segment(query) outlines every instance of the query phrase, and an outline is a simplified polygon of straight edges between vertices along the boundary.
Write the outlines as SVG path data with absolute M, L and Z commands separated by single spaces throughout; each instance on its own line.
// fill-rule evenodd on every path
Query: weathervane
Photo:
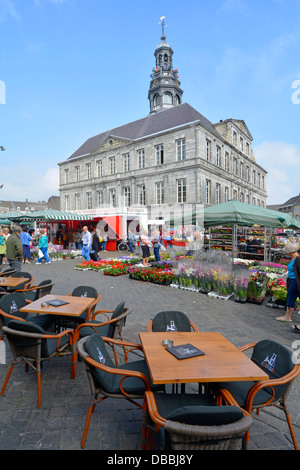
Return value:
M 159 25 L 160 24 L 162 28 L 162 36 L 166 35 L 164 33 L 164 28 L 168 26 L 166 25 L 165 20 L 165 16 L 162 16 L 160 19 Z

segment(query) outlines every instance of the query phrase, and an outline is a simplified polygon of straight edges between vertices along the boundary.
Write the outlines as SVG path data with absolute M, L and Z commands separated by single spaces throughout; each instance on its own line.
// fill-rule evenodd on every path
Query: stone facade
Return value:
M 172 59 L 173 51 L 167 42 L 163 31 L 160 42 L 155 51 L 156 64 L 152 74 L 148 96 L 150 107 L 150 113 L 147 117 L 90 138 L 64 162 L 59 163 L 60 171 L 61 210 L 85 210 L 101 212 L 101 208 L 114 207 L 142 206 L 150 209 L 152 205 L 201 204 L 208 206 L 234 199 L 266 208 L 266 172 L 255 160 L 251 145 L 253 139 L 244 121 L 229 119 L 213 124 L 187 103 L 181 104 L 182 94 L 177 69 L 173 69 Z

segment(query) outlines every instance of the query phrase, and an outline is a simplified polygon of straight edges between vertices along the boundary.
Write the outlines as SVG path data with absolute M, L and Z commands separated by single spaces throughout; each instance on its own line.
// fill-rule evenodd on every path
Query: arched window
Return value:
M 156 94 L 153 99 L 153 106 L 159 106 L 160 102 L 160 99 L 159 94 Z
M 169 93 L 164 93 L 163 98 L 163 104 L 172 104 L 172 95 Z
M 181 103 L 181 102 L 180 98 L 177 94 L 175 98 L 176 102 L 176 105 L 180 105 Z

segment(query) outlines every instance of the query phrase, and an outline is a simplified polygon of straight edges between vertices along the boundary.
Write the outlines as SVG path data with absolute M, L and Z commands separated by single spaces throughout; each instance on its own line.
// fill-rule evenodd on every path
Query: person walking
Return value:
M 20 235 L 22 231 L 21 227 L 16 226 L 12 234 L 7 238 L 6 243 L 7 251 L 6 249 L 6 254 L 8 262 L 11 268 L 18 272 L 20 272 L 22 268 L 23 248 L 22 242 L 20 238 Z
M 106 246 L 108 237 L 107 236 L 107 231 L 106 233 L 104 229 L 102 235 L 101 233 L 102 239 L 102 251 L 106 251 Z
M 23 229 L 23 230 L 20 235 L 20 238 L 22 242 L 23 248 L 23 262 L 29 264 L 30 264 L 29 259 L 31 257 L 30 250 L 30 241 L 32 241 L 32 237 L 30 235 L 27 231 L 27 229 Z
M 48 238 L 45 233 L 44 229 L 41 229 L 40 231 L 40 235 L 38 247 L 44 255 L 41 257 L 39 259 L 37 263 L 35 264 L 40 265 L 41 265 L 43 256 L 46 260 L 46 264 L 50 264 L 50 261 L 48 255 Z
M 146 230 L 143 230 L 141 237 L 141 243 L 142 253 L 143 265 L 146 266 L 150 266 L 149 262 L 150 252 L 149 245 L 149 241 L 148 236 Z
M 4 230 L 0 229 L 0 272 L 2 269 L 2 264 L 5 257 L 6 249 L 6 239 L 3 233 L 3 231 Z
M 132 257 L 134 253 L 133 247 L 135 242 L 136 242 L 136 238 L 134 234 L 131 230 L 128 231 L 127 241 L 129 248 L 130 252 Z
M 91 247 L 92 239 L 91 233 L 88 231 L 88 227 L 86 226 L 83 227 L 82 240 L 82 245 L 83 243 L 82 250 L 82 255 L 86 261 L 90 261 L 90 251 Z
M 8 228 L 7 227 L 3 229 L 3 234 L 5 238 L 6 242 L 9 236 L 10 236 L 10 232 Z M 8 264 L 7 256 L 5 256 L 3 263 L 4 265 L 7 264 Z
M 156 262 L 159 262 L 160 260 L 160 252 L 159 254 L 160 246 L 160 240 L 161 242 L 159 230 L 156 228 L 154 231 L 153 241 L 154 253 L 155 258 Z
M 275 318 L 277 321 L 288 322 L 292 322 L 292 314 L 294 310 L 297 297 L 300 296 L 300 257 L 298 253 L 299 247 L 299 243 L 287 243 L 285 247 L 286 254 L 292 258 L 287 267 L 288 271 L 287 289 L 286 306 L 286 312 L 284 316 Z M 295 325 L 294 329 L 300 332 L 300 328 Z

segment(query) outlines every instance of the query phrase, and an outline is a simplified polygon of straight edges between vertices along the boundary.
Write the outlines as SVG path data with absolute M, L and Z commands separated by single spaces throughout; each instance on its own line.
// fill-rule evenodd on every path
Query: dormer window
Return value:
M 163 104 L 170 104 L 171 106 L 172 102 L 172 95 L 169 93 L 164 93 L 163 98 Z

